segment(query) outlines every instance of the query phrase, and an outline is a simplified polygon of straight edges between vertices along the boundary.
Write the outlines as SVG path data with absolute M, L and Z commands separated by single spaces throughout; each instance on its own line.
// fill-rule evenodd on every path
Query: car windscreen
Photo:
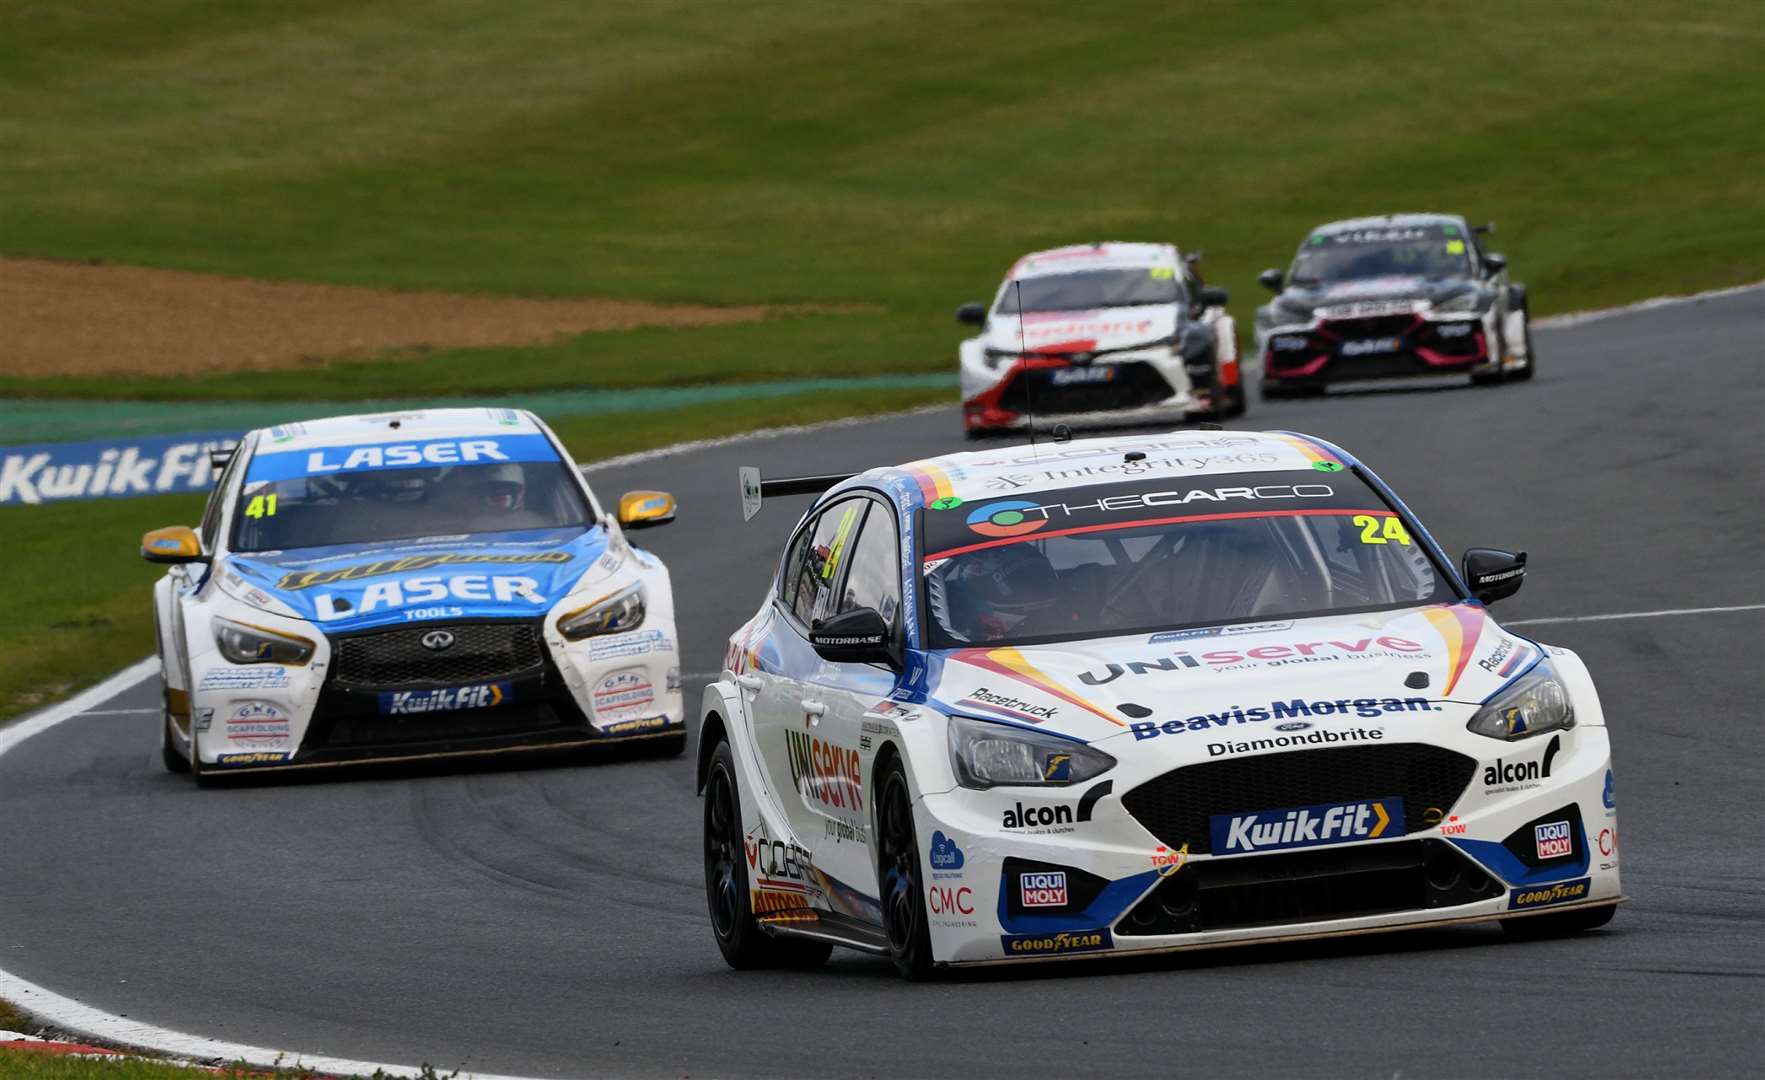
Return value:
M 1292 284 L 1306 286 L 1341 280 L 1386 276 L 1452 277 L 1471 274 L 1473 268 L 1470 243 L 1456 224 L 1407 227 L 1373 228 L 1314 234 L 1303 244 L 1295 258 L 1289 277 Z
M 1365 482 L 1348 471 L 1224 475 L 1074 488 L 923 510 L 922 572 L 928 609 L 930 647 L 1001 646 L 1382 609 L 1456 600 L 1452 587 L 1391 507 Z
M 1169 267 L 1090 270 L 1021 279 L 1007 286 L 995 311 L 999 314 L 1017 314 L 1020 309 L 1025 312 L 1074 311 L 1114 307 L 1178 303 L 1181 295 L 1174 271 Z
M 590 525 L 594 515 L 569 469 L 543 435 L 515 435 L 480 439 L 429 440 L 425 442 L 261 452 L 254 457 L 236 501 L 231 549 L 237 552 L 277 551 L 349 543 L 369 543 L 444 535 L 475 534 Z

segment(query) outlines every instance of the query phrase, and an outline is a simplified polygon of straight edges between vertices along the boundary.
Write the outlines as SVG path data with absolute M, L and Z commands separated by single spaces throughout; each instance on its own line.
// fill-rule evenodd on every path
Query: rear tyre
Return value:
M 1583 909 L 1557 914 L 1529 916 L 1502 920 L 1501 927 L 1508 936 L 1516 940 L 1538 940 L 1570 935 L 1598 928 L 1611 922 L 1617 907 L 1616 903 Z
M 169 710 L 162 710 L 161 749 L 162 763 L 167 771 L 176 774 L 187 774 L 191 771 L 189 759 L 177 750 Z
M 912 798 L 900 760 L 892 757 L 882 772 L 878 810 L 878 851 L 884 928 L 888 938 L 891 958 L 902 976 L 915 981 L 928 978 L 933 970 L 925 897 L 912 812 Z
M 758 925 L 751 908 L 734 755 L 727 740 L 721 740 L 714 749 L 706 777 L 703 828 L 707 903 L 716 942 L 727 964 L 739 970 L 773 967 L 816 967 L 825 962 L 831 953 L 831 943 L 770 935 Z

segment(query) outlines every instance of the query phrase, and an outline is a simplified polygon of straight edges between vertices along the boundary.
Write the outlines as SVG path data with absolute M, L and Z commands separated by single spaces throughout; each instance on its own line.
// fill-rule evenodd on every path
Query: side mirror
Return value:
M 957 309 L 955 317 L 957 323 L 978 326 L 984 326 L 986 321 L 986 309 L 983 304 L 976 302 L 970 302 L 962 305 Z
M 1198 300 L 1201 308 L 1224 307 L 1229 303 L 1229 290 L 1223 287 L 1203 287 L 1198 294 Z
M 1471 548 L 1466 551 L 1463 559 L 1464 577 L 1474 596 L 1487 606 L 1519 591 L 1524 579 L 1527 556 L 1524 552 L 1514 553 L 1499 549 Z
M 1485 269 L 1491 274 L 1498 274 L 1507 268 L 1507 261 L 1503 255 L 1496 253 L 1486 253 L 1482 259 Z
M 200 541 L 195 531 L 186 526 L 171 526 L 150 531 L 143 536 L 140 549 L 142 558 L 150 563 L 179 564 L 208 561 L 202 552 Z
M 898 661 L 890 645 L 891 630 L 888 622 L 875 608 L 854 608 L 834 616 L 816 621 L 809 634 L 810 643 L 819 656 L 832 662 L 885 664 L 891 667 L 897 666 Z
M 672 522 L 675 518 L 677 510 L 676 500 L 671 494 L 659 491 L 638 490 L 626 493 L 620 498 L 617 515 L 620 524 L 626 529 L 638 529 L 659 526 Z
M 1271 268 L 1261 272 L 1258 276 L 1258 282 L 1273 293 L 1280 293 L 1284 285 L 1284 275 L 1280 270 Z

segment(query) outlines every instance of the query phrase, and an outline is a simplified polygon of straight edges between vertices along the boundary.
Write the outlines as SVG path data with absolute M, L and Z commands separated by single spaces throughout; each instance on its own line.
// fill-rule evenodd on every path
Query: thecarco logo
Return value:
M 972 531 L 991 537 L 1006 537 L 1019 536 L 1038 530 L 1047 524 L 1046 515 L 1038 520 L 1027 520 L 1024 511 L 1039 509 L 1039 504 L 1022 500 L 1006 500 L 983 505 L 970 513 L 966 521 Z

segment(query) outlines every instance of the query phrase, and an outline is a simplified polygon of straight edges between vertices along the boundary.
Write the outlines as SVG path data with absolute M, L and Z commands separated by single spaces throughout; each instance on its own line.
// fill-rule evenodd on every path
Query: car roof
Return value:
M 1425 227 L 1431 226 L 1452 225 L 1467 228 L 1466 220 L 1461 215 L 1420 212 L 1381 215 L 1341 220 L 1318 225 L 1308 235 L 1327 235 L 1339 232 L 1377 228 Z
M 544 429 L 532 414 L 522 409 L 482 408 L 445 408 L 346 415 L 275 426 L 260 432 L 259 450 L 276 452 L 345 445 L 414 442 L 433 439 L 506 436 L 513 434 L 544 434 Z
M 1037 443 L 948 454 L 861 475 L 854 483 L 904 476 L 912 484 L 904 490 L 897 488 L 897 500 L 915 504 L 953 498 L 963 501 L 1021 497 L 1047 491 L 1121 482 L 1135 478 L 1192 477 L 1308 469 L 1333 472 L 1355 464 L 1354 459 L 1329 443 L 1302 434 L 1280 431 L 1187 430 L 1137 436 L 1114 435 L 1059 443 L 1044 440 Z
M 1175 269 L 1181 260 L 1177 249 L 1172 244 L 1128 242 L 1098 242 L 1088 244 L 1072 245 L 1030 253 L 1019 259 L 1008 273 L 1007 280 L 1022 279 L 1093 269 L 1139 269 L 1163 266 Z

